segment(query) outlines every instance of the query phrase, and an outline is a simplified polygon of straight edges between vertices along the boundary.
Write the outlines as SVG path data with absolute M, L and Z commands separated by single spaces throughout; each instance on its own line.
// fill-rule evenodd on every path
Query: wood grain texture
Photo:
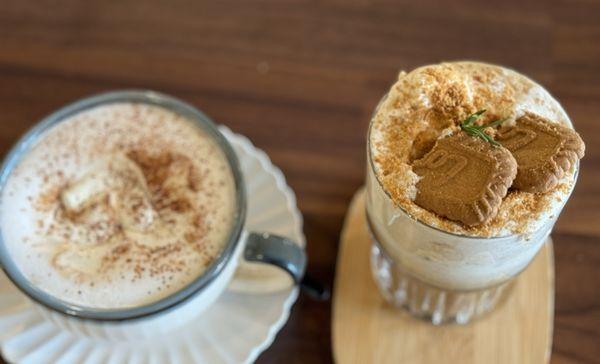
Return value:
M 474 59 L 510 66 L 543 83 L 563 104 L 589 147 L 581 166 L 579 185 L 555 228 L 556 278 L 556 315 L 552 363 L 600 363 L 600 247 L 600 132 L 597 126 L 600 109 L 600 3 L 592 0 L 550 0 L 485 2 L 472 0 L 442 1 L 299 0 L 143 1 L 126 0 L 113 2 L 95 0 L 17 1 L 0 0 L 0 153 L 5 153 L 21 134 L 44 115 L 72 100 L 98 92 L 123 88 L 144 87 L 170 93 L 197 106 L 218 121 L 251 138 L 258 147 L 265 150 L 286 175 L 304 215 L 311 273 L 330 285 L 333 280 L 339 234 L 348 203 L 364 179 L 366 127 L 374 106 L 396 77 L 397 71 L 443 60 Z M 289 320 L 271 348 L 257 360 L 262 363 L 327 363 L 332 362 L 330 336 L 331 303 L 315 302 L 301 296 Z
M 554 267 L 551 241 L 544 245 L 530 266 L 519 276 L 508 297 L 491 313 L 468 325 L 448 325 L 434 326 L 424 321 L 412 318 L 406 311 L 397 309 L 387 304 L 380 294 L 371 274 L 370 259 L 371 242 L 366 222 L 364 190 L 360 190 L 353 199 L 344 223 L 337 262 L 333 305 L 332 332 L 334 357 L 339 364 L 364 363 L 396 363 L 433 364 L 445 362 L 466 364 L 547 363 L 550 357 L 554 300 Z

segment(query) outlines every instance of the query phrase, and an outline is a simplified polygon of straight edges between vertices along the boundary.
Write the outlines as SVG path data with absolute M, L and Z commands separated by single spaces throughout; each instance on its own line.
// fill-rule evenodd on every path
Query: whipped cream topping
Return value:
M 450 135 L 458 131 L 460 122 L 476 111 L 486 108 L 485 119 L 492 120 L 508 117 L 506 124 L 512 123 L 526 112 L 533 112 L 554 122 L 572 127 L 571 122 L 559 103 L 541 86 L 517 72 L 504 68 L 476 62 L 457 62 L 421 67 L 409 73 L 401 72 L 398 79 L 377 109 L 371 124 L 369 146 L 377 180 L 399 208 L 413 217 L 429 225 L 449 232 L 471 236 L 494 237 L 532 233 L 554 220 L 566 202 L 574 186 L 575 168 L 566 174 L 555 189 L 543 195 L 511 190 L 504 199 L 495 218 L 485 224 L 469 227 L 439 216 L 414 204 L 419 178 L 414 172 L 411 165 L 423 136 L 435 139 Z

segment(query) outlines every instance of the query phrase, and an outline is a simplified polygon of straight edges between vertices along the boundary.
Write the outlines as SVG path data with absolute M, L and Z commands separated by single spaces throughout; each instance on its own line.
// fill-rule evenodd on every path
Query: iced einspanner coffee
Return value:
M 584 153 L 584 145 L 561 106 L 544 88 L 517 72 L 501 67 L 475 62 L 456 62 L 421 67 L 408 73 L 400 73 L 398 80 L 379 104 L 371 121 L 368 140 L 367 195 L 367 215 L 373 239 L 371 262 L 374 275 L 381 292 L 388 302 L 408 309 L 413 315 L 429 319 L 434 323 L 451 322 L 465 323 L 493 309 L 505 295 L 512 279 L 530 263 L 545 241 L 575 185 L 579 163 Z

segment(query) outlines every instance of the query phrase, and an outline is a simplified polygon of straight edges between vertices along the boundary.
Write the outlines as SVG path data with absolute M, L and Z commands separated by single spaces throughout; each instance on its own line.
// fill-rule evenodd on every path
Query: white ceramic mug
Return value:
M 238 160 L 230 144 L 206 115 L 188 104 L 169 96 L 150 91 L 119 91 L 86 98 L 64 107 L 44 119 L 19 140 L 4 160 L 0 174 L 0 189 L 3 189 L 11 172 L 20 160 L 48 129 L 77 113 L 97 106 L 120 102 L 142 103 L 159 106 L 183 116 L 213 138 L 228 160 L 235 181 L 236 207 L 234 222 L 224 249 L 203 274 L 178 291 L 153 303 L 133 308 L 117 309 L 101 309 L 79 306 L 64 301 L 41 290 L 26 279 L 12 260 L 0 233 L 0 263 L 5 273 L 16 286 L 32 300 L 38 310 L 46 317 L 61 327 L 80 334 L 112 340 L 136 339 L 164 334 L 198 316 L 223 293 L 231 279 L 241 258 L 253 262 L 260 262 L 274 265 L 286 271 L 297 285 L 304 275 L 307 259 L 303 249 L 288 239 L 266 233 L 247 232 L 244 227 L 247 199 L 245 188 Z

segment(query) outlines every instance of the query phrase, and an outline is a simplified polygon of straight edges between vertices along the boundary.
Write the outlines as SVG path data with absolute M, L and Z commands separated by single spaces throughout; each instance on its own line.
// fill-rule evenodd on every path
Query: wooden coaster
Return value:
M 554 306 L 554 268 L 552 242 L 549 238 L 533 262 L 518 278 L 511 295 L 492 313 L 466 326 L 454 325 L 434 326 L 424 321 L 413 318 L 405 311 L 394 308 L 386 303 L 379 293 L 371 274 L 369 258 L 371 244 L 365 222 L 364 194 L 362 188 L 355 196 L 348 212 L 342 233 L 338 257 L 334 296 L 332 329 L 334 357 L 337 363 L 462 363 L 547 363 L 550 357 Z

